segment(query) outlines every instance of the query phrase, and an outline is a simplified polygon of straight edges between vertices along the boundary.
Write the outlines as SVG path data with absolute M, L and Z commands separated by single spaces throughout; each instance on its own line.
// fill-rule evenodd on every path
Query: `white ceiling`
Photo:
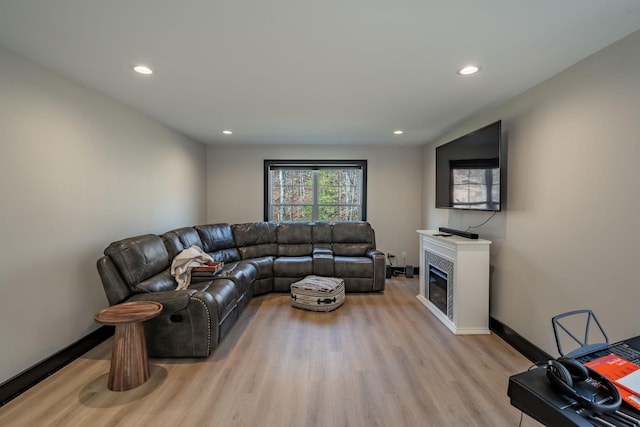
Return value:
M 109 96 L 182 133 L 204 143 L 423 145 L 478 111 L 513 97 L 640 28 L 640 0 L 179 0 L 0 0 L 0 46 Z M 456 70 L 467 63 L 478 63 L 482 71 L 471 78 L 457 75 Z M 139 62 L 154 68 L 155 74 L 147 78 L 130 71 Z M 405 135 L 392 136 L 394 129 L 404 129 Z M 232 129 L 233 136 L 222 135 L 223 129 Z

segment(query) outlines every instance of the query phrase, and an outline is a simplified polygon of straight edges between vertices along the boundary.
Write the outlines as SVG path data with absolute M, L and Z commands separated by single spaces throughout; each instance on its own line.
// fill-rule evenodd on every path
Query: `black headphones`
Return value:
M 601 413 L 615 412 L 620 406 L 622 401 L 621 396 L 617 388 L 612 382 L 602 375 L 571 358 L 562 357 L 556 360 L 548 360 L 546 367 L 546 374 L 552 385 L 561 392 L 575 399 L 585 408 Z M 605 400 L 605 402 L 596 402 L 591 398 L 579 393 L 574 387 L 574 382 L 578 381 L 583 382 L 589 378 L 593 379 L 596 382 L 600 384 L 599 390 L 605 389 L 610 398 Z

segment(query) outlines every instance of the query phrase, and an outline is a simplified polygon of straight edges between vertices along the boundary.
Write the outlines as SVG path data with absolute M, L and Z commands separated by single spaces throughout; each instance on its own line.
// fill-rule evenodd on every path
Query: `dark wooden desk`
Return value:
M 115 326 L 115 333 L 113 343 L 111 363 L 108 382 L 108 388 L 113 391 L 125 391 L 140 386 L 150 377 L 144 331 L 142 322 L 158 316 L 163 310 L 162 304 L 156 302 L 138 301 L 115 305 L 99 311 L 95 316 L 95 321 L 102 324 Z

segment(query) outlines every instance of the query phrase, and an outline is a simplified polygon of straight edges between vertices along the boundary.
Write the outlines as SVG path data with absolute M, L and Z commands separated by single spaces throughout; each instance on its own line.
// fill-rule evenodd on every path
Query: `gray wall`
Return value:
M 434 183 L 435 147 L 465 133 L 501 118 L 509 146 L 507 208 L 478 231 L 482 238 L 493 240 L 491 251 L 491 315 L 551 354 L 557 354 L 550 318 L 556 314 L 579 308 L 593 309 L 613 341 L 640 334 L 640 279 L 638 273 L 640 251 L 634 239 L 640 212 L 640 59 L 640 31 L 609 47 L 501 106 L 472 118 L 424 149 L 424 184 L 423 225 L 431 229 L 445 225 L 464 229 L 488 219 L 488 213 L 454 212 L 434 208 Z
M 71 344 L 98 327 L 93 320 L 94 313 L 108 304 L 94 264 L 110 241 L 136 234 L 164 232 L 172 228 L 201 222 L 205 219 L 206 175 L 205 147 L 171 131 L 93 91 L 61 78 L 20 58 L 0 48 L 0 195 L 1 199 L 0 222 L 0 383 Z
M 368 161 L 368 194 L 367 219 L 375 229 L 377 247 L 382 250 L 395 252 L 400 264 L 402 251 L 407 251 L 407 264 L 418 265 L 418 240 L 415 231 L 419 228 L 422 194 L 422 184 L 420 178 L 422 174 L 422 147 L 390 146 L 394 141 L 390 139 L 388 147 L 358 146 L 325 146 L 321 147 L 278 145 L 240 146 L 224 145 L 208 147 L 208 168 L 207 183 L 209 192 L 207 214 L 207 222 L 246 222 L 263 220 L 263 160 L 268 159 L 355 159 Z M 234 193 L 221 192 L 219 188 L 234 188 Z

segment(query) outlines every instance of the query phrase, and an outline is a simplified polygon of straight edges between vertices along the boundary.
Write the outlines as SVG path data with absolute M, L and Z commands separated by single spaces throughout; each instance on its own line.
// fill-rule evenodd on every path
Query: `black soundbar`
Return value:
M 470 239 L 478 239 L 479 235 L 475 233 L 470 233 L 472 232 L 458 230 L 444 227 L 439 227 L 439 231 L 445 233 L 456 235 Z

